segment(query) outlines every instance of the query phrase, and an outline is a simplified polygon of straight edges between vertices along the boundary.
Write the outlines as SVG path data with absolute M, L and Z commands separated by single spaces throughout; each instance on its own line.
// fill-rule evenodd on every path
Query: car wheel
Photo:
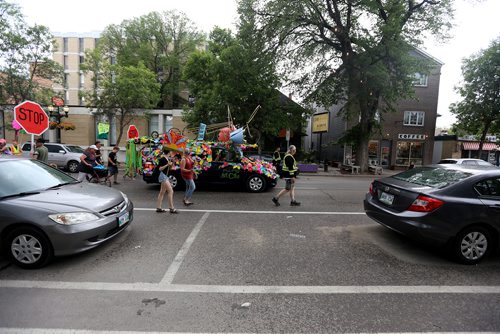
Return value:
M 43 233 L 31 227 L 23 227 L 13 230 L 8 236 L 6 246 L 8 249 L 8 254 L 13 262 L 20 267 L 27 269 L 32 269 L 39 268 L 49 263 L 53 256 L 53 251 L 51 243 Z
M 473 226 L 475 227 L 466 228 L 457 235 L 453 248 L 453 252 L 458 261 L 465 264 L 475 264 L 481 261 L 489 252 L 492 246 L 492 240 L 489 232 L 485 229 L 479 226 Z
M 179 187 L 179 180 L 177 176 L 173 175 L 168 175 L 168 178 L 170 183 L 172 187 L 172 189 L 177 190 Z
M 257 193 L 258 192 L 262 192 L 266 187 L 266 181 L 261 175 L 253 174 L 247 179 L 246 186 L 248 191 Z
M 76 173 L 78 171 L 78 167 L 79 163 L 76 161 L 70 161 L 69 163 L 68 161 L 67 167 L 68 171 L 72 173 Z

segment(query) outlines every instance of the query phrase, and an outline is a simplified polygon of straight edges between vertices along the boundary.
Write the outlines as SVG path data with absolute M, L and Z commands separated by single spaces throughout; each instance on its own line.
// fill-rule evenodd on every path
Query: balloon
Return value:
M 221 142 L 228 142 L 230 139 L 230 133 L 235 130 L 235 127 L 233 125 L 232 127 L 228 127 L 222 128 L 219 132 L 218 136 L 218 140 Z
M 12 121 L 12 126 L 15 130 L 19 130 L 21 129 L 21 125 L 15 120 Z

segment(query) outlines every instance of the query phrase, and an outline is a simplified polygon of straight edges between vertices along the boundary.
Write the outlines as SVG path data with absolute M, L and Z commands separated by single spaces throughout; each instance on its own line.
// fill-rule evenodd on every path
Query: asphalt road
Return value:
M 180 214 L 155 213 L 155 202 L 159 187 L 136 180 L 123 180 L 115 187 L 126 193 L 135 205 L 135 216 L 131 226 L 116 238 L 98 248 L 79 255 L 57 259 L 50 265 L 37 271 L 27 271 L 8 264 L 5 258 L 0 259 L 0 333 L 86 333 L 123 332 L 241 333 L 478 332 L 500 332 L 500 255 L 496 255 L 475 266 L 464 266 L 450 261 L 444 252 L 431 246 L 416 244 L 373 222 L 363 214 L 362 200 L 374 176 L 325 177 L 304 175 L 298 180 L 296 197 L 303 205 L 291 208 L 284 197 L 279 208 L 273 205 L 271 198 L 284 185 L 282 180 L 277 188 L 261 194 L 250 194 L 232 189 L 201 189 L 195 192 L 193 206 L 183 208 L 181 191 L 174 195 Z

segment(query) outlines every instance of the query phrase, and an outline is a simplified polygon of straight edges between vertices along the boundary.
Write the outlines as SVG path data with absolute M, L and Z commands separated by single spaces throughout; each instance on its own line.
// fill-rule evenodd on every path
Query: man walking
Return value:
M 272 163 L 276 170 L 279 175 L 281 176 L 281 161 L 280 148 L 278 145 L 273 154 L 272 161 Z
M 296 147 L 293 145 L 291 145 L 288 150 L 283 160 L 282 172 L 282 176 L 285 180 L 286 185 L 284 189 L 279 192 L 277 196 L 272 198 L 273 203 L 277 206 L 281 205 L 279 204 L 279 198 L 286 193 L 289 193 L 291 199 L 290 206 L 298 206 L 301 204 L 295 200 L 295 190 L 294 192 L 296 176 L 298 171 L 297 164 L 294 156 L 296 152 Z
M 35 148 L 35 152 L 33 153 L 33 157 L 37 160 L 41 161 L 45 163 L 48 163 L 48 151 L 47 147 L 44 146 L 44 139 L 39 137 L 36 141 Z

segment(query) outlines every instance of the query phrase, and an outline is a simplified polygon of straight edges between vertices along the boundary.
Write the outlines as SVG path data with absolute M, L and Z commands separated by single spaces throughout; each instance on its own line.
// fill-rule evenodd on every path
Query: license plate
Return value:
M 389 194 L 384 192 L 382 192 L 379 199 L 380 201 L 381 202 L 388 205 L 392 205 L 394 199 L 394 195 Z
M 128 221 L 129 223 L 129 212 L 127 212 L 122 215 L 118 217 L 118 225 L 119 227 L 127 223 Z

